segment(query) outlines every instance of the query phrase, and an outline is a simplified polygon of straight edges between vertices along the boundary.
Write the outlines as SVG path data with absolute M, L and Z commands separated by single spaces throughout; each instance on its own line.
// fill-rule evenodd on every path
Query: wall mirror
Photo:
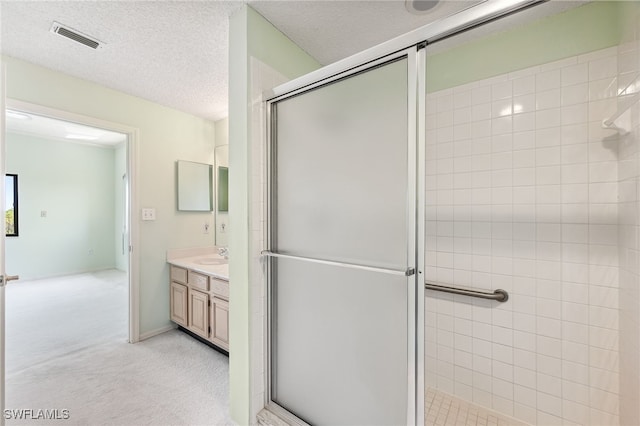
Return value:
M 228 241 L 227 237 L 229 232 L 228 225 L 228 197 L 229 193 L 228 182 L 228 144 L 217 146 L 215 150 L 216 203 L 216 245 L 221 246 L 228 246 Z
M 213 211 L 213 193 L 212 189 L 213 175 L 213 165 L 179 160 L 177 164 L 177 203 L 179 211 Z
M 228 167 L 218 166 L 217 169 L 217 212 L 228 212 Z

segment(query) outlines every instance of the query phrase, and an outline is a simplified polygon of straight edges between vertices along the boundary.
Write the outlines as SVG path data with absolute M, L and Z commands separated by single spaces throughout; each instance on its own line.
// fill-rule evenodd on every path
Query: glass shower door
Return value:
M 415 90 L 411 90 L 416 60 L 405 52 L 370 67 L 271 103 L 269 244 L 270 264 L 270 400 L 310 424 L 406 424 L 415 420 L 415 334 L 417 282 L 415 272 L 416 247 L 415 128 Z

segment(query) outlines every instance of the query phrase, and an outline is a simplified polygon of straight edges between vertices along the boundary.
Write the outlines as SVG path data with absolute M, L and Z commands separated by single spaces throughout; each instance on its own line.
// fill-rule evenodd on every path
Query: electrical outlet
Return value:
M 152 221 L 156 220 L 156 215 L 155 208 L 144 208 L 141 210 L 142 214 L 142 220 L 145 221 Z

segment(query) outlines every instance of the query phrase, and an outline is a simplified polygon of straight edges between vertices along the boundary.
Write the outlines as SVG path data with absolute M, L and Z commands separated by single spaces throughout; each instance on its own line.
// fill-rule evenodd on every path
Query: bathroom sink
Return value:
M 216 265 L 227 264 L 229 260 L 221 258 L 210 257 L 208 258 L 203 258 L 195 260 L 195 263 L 203 265 Z

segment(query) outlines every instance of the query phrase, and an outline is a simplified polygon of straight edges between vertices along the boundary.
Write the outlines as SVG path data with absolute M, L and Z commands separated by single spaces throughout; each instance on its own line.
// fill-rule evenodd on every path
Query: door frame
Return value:
M 11 109 L 33 114 L 94 127 L 125 134 L 127 138 L 126 145 L 126 177 L 129 187 L 127 204 L 126 221 L 129 229 L 128 242 L 129 252 L 128 263 L 128 343 L 136 343 L 140 340 L 139 323 L 139 230 L 138 224 L 133 213 L 137 211 L 138 203 L 137 198 L 137 182 L 139 130 L 133 127 L 97 118 L 18 100 L 7 97 L 3 110 Z
M 0 239 L 0 278 L 3 282 L 0 282 L 0 408 L 1 412 L 0 419 L 0 426 L 5 426 L 5 420 L 4 416 L 5 406 L 5 393 L 6 389 L 5 364 L 5 353 L 6 349 L 5 342 L 6 338 L 5 329 L 5 288 L 6 284 L 4 281 L 6 273 L 5 268 L 5 243 L 6 235 L 4 231 Z M 6 113 L 0 114 L 0 173 L 3 177 L 6 171 L 5 162 L 6 157 L 5 132 L 5 125 Z M 0 111 L 5 111 L 6 107 L 6 65 L 4 61 L 0 61 Z M 5 210 L 5 189 L 4 184 L 0 190 L 0 204 Z

